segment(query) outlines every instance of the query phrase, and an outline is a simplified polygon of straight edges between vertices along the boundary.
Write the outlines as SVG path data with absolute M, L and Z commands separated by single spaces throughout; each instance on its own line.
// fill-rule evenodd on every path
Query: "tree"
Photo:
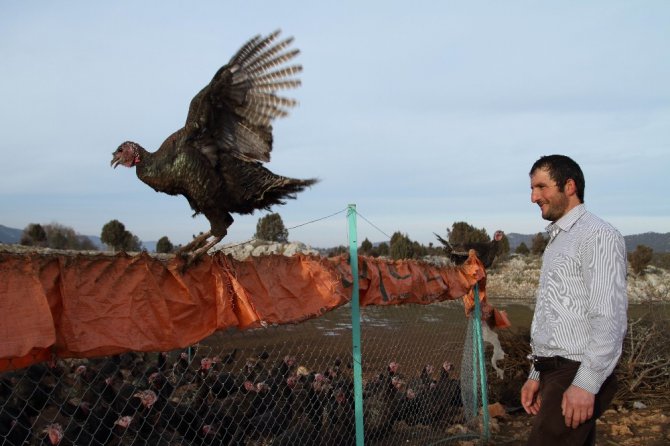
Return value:
M 156 252 L 159 253 L 171 253 L 174 249 L 174 245 L 172 244 L 167 236 L 163 236 L 157 241 L 156 246 Z
M 653 257 L 653 249 L 645 245 L 638 245 L 634 251 L 628 255 L 631 267 L 636 275 L 643 275 L 645 269 L 649 264 Z
M 56 230 L 50 232 L 48 238 L 48 243 L 50 248 L 57 249 L 68 249 L 68 236 L 64 231 Z
M 344 255 L 349 253 L 349 248 L 343 245 L 338 246 L 330 249 L 328 253 L 328 257 L 333 257 L 341 255 Z
M 414 257 L 414 246 L 412 242 L 407 235 L 400 232 L 395 232 L 391 238 L 389 252 L 390 257 L 395 260 L 402 259 L 410 259 Z
M 517 254 L 524 255 L 528 255 L 530 252 L 530 250 L 527 245 L 523 242 L 520 242 L 522 243 L 518 246 L 517 247 L 515 251 Z
M 130 252 L 131 251 L 141 251 L 143 248 L 141 241 L 138 236 L 135 235 L 129 232 L 128 233 L 128 237 L 126 241 L 126 243 L 124 247 L 124 251 Z
M 258 220 L 254 237 L 257 239 L 285 243 L 288 241 L 288 231 L 285 227 L 281 217 L 278 213 L 272 213 L 263 217 Z
M 43 226 L 37 223 L 32 223 L 25 227 L 20 240 L 20 245 L 33 246 L 40 246 L 44 247 L 47 246 L 47 234 Z
M 533 237 L 530 252 L 535 255 L 541 255 L 544 251 L 548 243 L 549 238 L 544 236 L 543 233 L 539 232 Z
M 88 237 L 77 234 L 73 228 L 57 223 L 53 223 L 43 226 L 47 235 L 47 246 L 56 249 L 83 250 L 97 250 L 97 248 Z
M 428 250 L 425 246 L 420 243 L 416 241 L 412 241 L 413 258 L 420 258 L 428 255 Z
M 115 219 L 105 224 L 102 229 L 101 236 L 101 241 L 110 247 L 115 251 L 140 251 L 142 248 L 139 238 L 128 231 L 122 223 Z
M 661 269 L 670 270 L 670 253 L 661 253 L 655 252 L 653 256 L 651 264 Z
M 114 219 L 105 224 L 102 229 L 101 234 L 101 241 L 110 247 L 114 250 L 121 250 L 123 246 L 125 238 L 125 226 L 118 220 Z
M 456 222 L 452 224 L 452 228 L 447 230 L 448 240 L 451 245 L 459 245 L 471 243 L 478 243 L 487 242 L 491 240 L 487 232 L 484 228 L 478 229 L 465 222 Z
M 96 245 L 87 237 L 86 236 L 78 235 L 77 237 L 79 241 L 79 249 L 82 250 L 93 251 L 97 251 L 98 249 Z
M 389 254 L 390 249 L 389 248 L 389 244 L 385 242 L 382 242 L 377 246 L 376 251 L 379 257 L 380 256 L 388 256 Z
M 500 258 L 505 258 L 509 254 L 511 250 L 509 240 L 507 236 L 508 235 L 503 235 L 499 251 L 499 254 L 498 254 Z
M 364 254 L 368 255 L 372 253 L 373 247 L 373 245 L 366 237 L 361 244 L 360 249 L 361 253 Z
M 89 238 L 85 236 L 77 234 L 74 229 L 57 223 L 53 223 L 45 225 L 34 223 L 30 223 L 24 230 L 20 242 L 23 245 L 47 247 L 55 249 L 72 250 L 97 250 L 97 248 Z

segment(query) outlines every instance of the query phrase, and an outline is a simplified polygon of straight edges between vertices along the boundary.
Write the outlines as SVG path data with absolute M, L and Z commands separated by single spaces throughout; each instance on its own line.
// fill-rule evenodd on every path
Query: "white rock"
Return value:
M 268 255 L 279 254 L 287 256 L 293 256 L 298 254 L 313 255 L 319 255 L 318 251 L 301 242 L 283 243 L 271 242 L 255 239 L 242 244 L 237 244 L 225 245 L 219 249 L 226 254 L 231 255 L 238 260 L 243 260 L 251 256 L 255 257 Z

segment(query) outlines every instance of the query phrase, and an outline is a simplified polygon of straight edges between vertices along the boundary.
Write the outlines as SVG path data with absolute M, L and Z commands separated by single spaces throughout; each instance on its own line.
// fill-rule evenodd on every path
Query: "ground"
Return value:
M 670 444 L 670 417 L 664 414 L 662 409 L 649 408 L 641 409 L 614 408 L 606 411 L 597 423 L 597 445 L 627 446 L 658 446 Z M 491 445 L 523 445 L 530 432 L 532 421 L 532 417 L 523 411 L 516 414 L 508 415 L 501 418 L 493 418 L 491 422 Z M 459 443 L 463 446 L 476 443 L 468 442 Z

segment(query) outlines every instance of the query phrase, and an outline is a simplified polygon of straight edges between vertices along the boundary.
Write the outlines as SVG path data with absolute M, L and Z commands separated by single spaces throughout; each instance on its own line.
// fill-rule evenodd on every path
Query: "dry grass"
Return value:
M 487 279 L 487 293 L 492 298 L 502 298 L 510 300 L 532 301 L 539 282 L 541 263 L 541 258 L 537 256 L 513 256 L 489 272 Z M 652 266 L 648 266 L 642 276 L 634 275 L 629 267 L 627 290 L 629 301 L 634 303 L 657 302 L 670 302 L 670 271 Z

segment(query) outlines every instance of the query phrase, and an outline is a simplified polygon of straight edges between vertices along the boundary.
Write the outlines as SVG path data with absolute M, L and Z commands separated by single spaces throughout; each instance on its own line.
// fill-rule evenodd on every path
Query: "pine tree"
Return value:
M 365 238 L 361 244 L 360 249 L 361 253 L 367 255 L 371 254 L 373 249 L 373 246 L 371 242 L 366 238 Z
M 125 229 L 125 225 L 117 220 L 115 219 L 105 224 L 102 229 L 101 236 L 101 241 L 110 247 L 115 251 L 140 251 L 142 248 L 142 244 L 138 237 L 134 235 Z
M 37 223 L 32 223 L 25 227 L 20 240 L 20 245 L 35 246 L 47 246 L 47 234 L 43 226 Z
M 634 251 L 630 253 L 628 257 L 631 267 L 633 271 L 636 275 L 643 275 L 645 269 L 650 263 L 653 257 L 653 249 L 645 245 L 638 245 Z
M 281 217 L 278 213 L 271 213 L 259 219 L 257 223 L 255 237 L 257 239 L 285 243 L 288 241 L 288 231 L 285 227 Z
M 530 252 L 535 255 L 541 255 L 544 251 L 548 243 L 549 239 L 543 233 L 539 232 L 533 237 Z
M 171 253 L 174 249 L 174 245 L 172 244 L 167 236 L 163 236 L 157 241 L 156 246 L 156 252 L 159 253 Z
M 481 243 L 490 241 L 490 238 L 487 232 L 484 228 L 478 229 L 471 225 L 465 222 L 454 222 L 451 229 L 447 229 L 448 239 L 449 243 L 454 246 L 472 243 Z
M 401 259 L 410 259 L 414 257 L 414 245 L 407 235 L 400 232 L 396 232 L 392 235 L 389 250 L 389 254 L 391 258 L 396 260 Z
M 520 242 L 522 243 L 518 246 L 517 247 L 515 251 L 517 254 L 524 255 L 528 255 L 530 252 L 530 250 L 527 245 L 523 242 Z

